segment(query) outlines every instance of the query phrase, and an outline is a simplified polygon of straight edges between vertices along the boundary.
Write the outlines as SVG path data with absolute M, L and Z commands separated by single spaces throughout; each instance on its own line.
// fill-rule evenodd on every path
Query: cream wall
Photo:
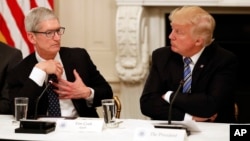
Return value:
M 115 65 L 115 55 L 116 50 L 115 43 L 115 23 L 116 5 L 115 0 L 62 0 L 55 0 L 55 9 L 61 21 L 61 25 L 66 27 L 65 33 L 62 38 L 62 45 L 70 47 L 81 47 L 87 49 L 98 68 L 103 74 L 111 83 L 119 81 L 116 74 Z
M 66 27 L 65 33 L 62 38 L 62 46 L 73 47 L 79 47 L 87 49 L 92 59 L 96 65 L 105 78 L 111 85 L 115 95 L 119 95 L 119 80 L 116 74 L 115 67 L 115 54 L 116 50 L 115 43 L 115 27 L 114 29 L 115 23 L 116 5 L 115 0 L 54 0 L 55 8 L 54 8 L 60 19 L 61 25 Z M 100 107 L 98 111 L 102 116 Z

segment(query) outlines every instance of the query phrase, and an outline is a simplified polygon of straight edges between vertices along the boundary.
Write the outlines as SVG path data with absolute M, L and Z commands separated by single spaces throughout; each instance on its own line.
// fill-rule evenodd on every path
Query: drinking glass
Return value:
M 115 104 L 114 99 L 103 99 L 102 102 L 103 112 L 104 116 L 104 120 L 106 127 L 111 128 L 117 127 L 118 125 L 118 123 L 116 123 L 116 116 L 115 118 L 116 113 L 115 108 Z
M 15 100 L 15 121 L 20 121 L 20 119 L 25 119 L 27 118 L 28 102 L 29 99 L 26 97 L 16 97 Z

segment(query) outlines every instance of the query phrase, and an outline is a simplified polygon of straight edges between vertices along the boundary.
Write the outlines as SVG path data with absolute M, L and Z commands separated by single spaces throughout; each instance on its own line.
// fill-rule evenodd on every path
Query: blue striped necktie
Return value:
M 48 116 L 55 117 L 60 117 L 61 115 L 60 105 L 59 101 L 58 94 L 56 94 L 53 90 L 54 88 L 52 84 L 51 83 L 47 90 L 48 96 Z M 57 79 L 55 75 L 49 75 L 48 80 L 53 80 L 53 82 L 57 82 Z
M 183 78 L 184 77 L 183 92 L 184 93 L 191 93 L 191 87 L 192 77 L 191 70 L 189 65 L 192 61 L 191 58 L 187 57 L 185 58 L 184 59 L 184 74 Z

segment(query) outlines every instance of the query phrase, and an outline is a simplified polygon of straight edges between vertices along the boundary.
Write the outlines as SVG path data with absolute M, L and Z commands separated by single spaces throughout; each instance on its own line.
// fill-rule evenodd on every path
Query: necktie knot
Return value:
M 50 74 L 48 77 L 48 81 L 50 81 L 50 80 L 54 82 L 58 82 L 57 77 L 55 74 Z
M 184 63 L 188 65 L 192 62 L 191 58 L 189 57 L 185 57 L 184 59 Z

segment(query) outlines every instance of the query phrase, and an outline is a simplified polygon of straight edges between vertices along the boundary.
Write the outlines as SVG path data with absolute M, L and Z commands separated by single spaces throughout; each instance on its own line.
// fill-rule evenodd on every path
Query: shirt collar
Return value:
M 35 55 L 38 62 L 47 61 L 41 57 L 36 51 L 35 54 Z M 55 60 L 59 61 L 60 59 L 59 53 L 57 53 L 54 59 Z
M 194 55 L 190 57 L 192 61 L 191 63 L 193 64 L 197 64 L 196 63 L 198 60 L 202 52 L 204 51 L 205 47 L 203 47 L 199 52 Z M 184 60 L 184 55 L 183 58 Z

